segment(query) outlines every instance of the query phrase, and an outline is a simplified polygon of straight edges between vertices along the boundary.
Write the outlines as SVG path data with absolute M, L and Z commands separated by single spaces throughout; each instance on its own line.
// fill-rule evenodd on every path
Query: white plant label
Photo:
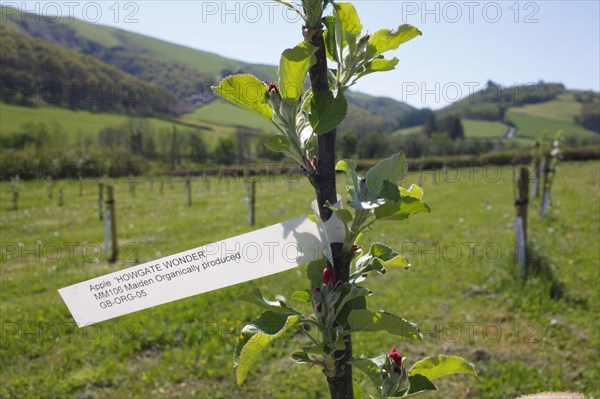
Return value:
M 319 236 L 318 226 L 303 216 L 252 232 L 155 260 L 63 288 L 58 290 L 79 327 L 85 326 L 166 303 L 281 272 L 320 259 L 323 251 Z

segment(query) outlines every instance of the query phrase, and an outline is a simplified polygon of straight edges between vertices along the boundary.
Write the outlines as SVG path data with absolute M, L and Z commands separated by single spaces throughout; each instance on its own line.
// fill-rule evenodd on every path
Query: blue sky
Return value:
M 418 107 L 440 108 L 482 87 L 490 79 L 507 86 L 536 82 L 541 79 L 548 82 L 563 82 L 568 88 L 600 90 L 600 1 L 470 1 L 359 1 L 354 3 L 361 17 L 364 29 L 372 32 L 380 28 L 389 28 L 408 22 L 422 30 L 423 35 L 403 45 L 393 54 L 401 60 L 395 71 L 366 77 L 355 89 L 366 93 L 391 97 Z M 59 7 L 50 7 L 43 3 L 27 3 L 26 7 L 50 14 L 73 15 L 78 18 L 117 27 L 249 62 L 277 64 L 282 50 L 299 43 L 301 23 L 293 14 L 285 15 L 283 6 L 271 1 L 187 1 L 84 2 L 52 2 Z M 13 2 L 20 7 L 23 2 Z

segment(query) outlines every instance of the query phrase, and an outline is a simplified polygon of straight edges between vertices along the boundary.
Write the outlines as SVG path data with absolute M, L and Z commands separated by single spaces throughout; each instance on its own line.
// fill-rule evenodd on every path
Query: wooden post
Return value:
M 111 256 L 108 260 L 109 263 L 113 263 L 116 262 L 118 255 L 117 232 L 116 224 L 115 205 L 113 186 L 107 186 L 107 198 L 106 205 L 108 212 L 108 221 L 110 225 L 110 236 L 111 240 L 112 252 Z
M 249 220 L 250 222 L 250 226 L 254 226 L 255 222 L 255 214 L 256 194 L 256 182 L 254 179 L 251 183 L 250 212 L 250 216 Z
M 102 182 L 101 182 L 99 183 L 98 184 L 99 191 L 98 194 L 98 202 L 99 216 L 99 220 L 103 220 L 103 194 L 104 186 Z
M 136 196 L 136 184 L 133 176 L 130 176 L 129 189 L 130 194 L 132 198 L 135 198 Z
M 19 177 L 18 175 L 11 179 L 12 199 L 13 210 L 18 210 L 18 205 L 19 189 L 18 184 L 19 186 Z
M 541 218 L 545 217 L 550 206 L 551 199 L 550 198 L 550 182 L 552 170 L 551 169 L 551 158 L 550 154 L 546 154 L 544 158 L 543 165 L 543 177 L 542 196 L 542 200 L 541 204 L 540 213 Z
M 57 203 L 58 201 L 58 206 L 61 207 L 63 206 L 63 189 L 61 186 L 58 190 L 58 198 Z
M 48 176 L 48 181 L 47 179 L 48 184 L 47 187 L 47 191 L 48 199 L 52 199 L 53 195 L 53 181 L 51 176 Z
M 164 193 L 164 181 L 161 177 L 159 189 L 160 196 L 161 194 L 161 197 Z
M 186 203 L 188 207 L 191 207 L 192 203 L 191 190 L 191 179 L 189 175 L 186 177 L 185 184 Z
M 536 148 L 534 158 L 534 175 L 532 191 L 532 198 L 537 199 L 539 196 L 539 191 L 541 175 L 541 162 L 539 152 L 540 143 L 536 141 Z
M 515 205 L 517 209 L 516 230 L 516 251 L 519 274 L 519 277 L 526 278 L 527 274 L 527 213 L 528 201 L 529 179 L 529 175 L 526 168 L 521 168 L 518 183 L 518 197 L 515 202 Z

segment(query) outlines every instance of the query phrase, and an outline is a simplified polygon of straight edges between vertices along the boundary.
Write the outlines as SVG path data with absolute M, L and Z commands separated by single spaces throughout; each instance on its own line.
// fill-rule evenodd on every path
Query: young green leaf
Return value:
M 381 161 L 370 169 L 366 174 L 366 184 L 370 195 L 377 196 L 381 191 L 384 180 L 388 180 L 389 182 L 396 183 L 404 178 L 406 167 L 404 156 L 402 153 L 398 153 Z
M 324 42 L 325 44 L 327 57 L 333 61 L 339 62 L 339 58 L 338 54 L 336 41 L 335 30 L 336 18 L 333 16 L 327 16 L 323 18 L 323 24 L 325 25 L 324 38 Z
M 335 167 L 336 171 L 342 171 L 348 175 L 352 180 L 356 191 L 359 183 L 358 176 L 356 170 L 357 164 L 353 160 L 345 159 L 338 162 Z
M 425 377 L 419 374 L 416 374 L 408 377 L 409 383 L 410 384 L 409 388 L 404 395 L 401 396 L 401 398 L 405 398 L 415 396 L 422 393 L 429 391 L 434 391 L 438 388 L 430 381 Z M 387 398 L 390 399 L 397 399 L 395 398 Z
M 358 383 L 354 380 L 352 381 L 353 385 L 353 399 L 363 399 L 363 397 L 361 389 Z
M 316 62 L 315 53 L 317 48 L 307 42 L 302 42 L 295 47 L 284 51 L 281 56 L 278 74 L 279 74 L 279 88 L 283 98 L 290 101 L 297 101 L 300 97 L 302 93 L 306 76 L 311 66 Z
M 439 356 L 425 358 L 415 363 L 409 371 L 409 376 L 419 374 L 425 377 L 429 380 L 433 380 L 448 375 L 460 373 L 465 374 L 469 374 L 477 377 L 477 374 L 472 365 L 463 358 L 457 356 L 453 356 L 437 355 Z
M 368 310 L 358 310 L 353 310 L 348 316 L 348 322 L 351 326 L 352 332 L 366 332 L 385 331 L 391 334 L 407 338 L 411 338 L 419 340 L 424 340 L 419 328 L 417 325 L 403 318 L 384 311 L 373 312 Z
M 251 74 L 241 74 L 229 76 L 223 79 L 217 87 L 212 87 L 213 91 L 226 100 L 245 109 L 255 113 L 269 120 L 272 120 L 273 112 L 271 107 L 266 97 L 268 89 L 267 85 Z
M 375 387 L 379 387 L 383 384 L 383 379 L 381 371 L 377 364 L 373 360 L 364 358 L 360 358 L 358 359 L 353 359 L 348 361 L 347 363 L 366 374 L 366 375 L 371 381 Z
M 370 38 L 367 51 L 368 60 L 376 57 L 387 51 L 397 49 L 402 44 L 422 34 L 418 29 L 411 25 L 405 24 L 393 30 L 387 29 L 378 30 Z
M 381 58 L 376 58 L 369 62 L 365 64 L 365 69 L 359 73 L 359 78 L 369 74 L 376 72 L 381 72 L 394 70 L 396 66 L 399 62 L 398 58 L 395 57 L 389 60 Z
M 336 128 L 344 119 L 346 115 L 348 106 L 345 96 L 340 92 L 338 92 L 336 98 L 331 91 L 322 91 L 314 94 L 310 104 L 309 120 L 315 134 L 324 134 Z
M 291 299 L 300 302 L 310 302 L 312 297 L 310 292 L 307 290 L 300 290 L 302 291 L 297 291 L 292 294 Z
M 345 33 L 350 33 L 358 37 L 361 34 L 363 27 L 357 12 L 353 4 L 349 3 L 334 3 L 334 7 L 336 14 L 340 21 L 342 26 L 342 31 Z
M 285 302 L 279 301 L 275 302 L 269 301 L 263 297 L 261 292 L 258 288 L 254 288 L 249 291 L 243 293 L 238 296 L 237 299 L 243 301 L 251 303 L 259 306 L 263 308 L 274 312 L 281 313 L 290 314 L 292 313 L 297 314 L 301 314 L 284 303 Z
M 280 134 L 270 137 L 265 143 L 266 147 L 275 152 L 289 152 L 290 145 L 291 145 L 290 141 L 288 137 Z
M 261 314 L 260 317 L 244 327 L 236 345 L 234 356 L 234 366 L 236 370 L 236 380 L 238 384 L 242 384 L 247 374 L 254 365 L 257 359 L 262 353 L 265 347 L 276 339 L 284 336 L 287 331 L 295 327 L 296 323 L 300 320 L 300 316 L 266 311 Z
M 328 203 L 326 205 L 327 209 L 328 208 L 346 224 L 351 223 L 353 219 L 353 214 L 349 211 L 350 210 L 337 208 Z
M 397 221 L 407 219 L 411 214 L 418 213 L 430 213 L 431 211 L 428 205 L 420 200 L 409 196 L 401 197 L 400 202 L 389 202 L 375 209 L 375 217 L 378 219 L 387 221 L 392 220 Z
M 309 263 L 307 267 L 307 276 L 311 284 L 311 289 L 321 287 L 322 281 L 323 270 L 327 267 L 327 263 L 325 259 L 321 257 L 321 259 Z
M 294 351 L 290 357 L 292 361 L 293 361 L 300 364 L 307 363 L 312 363 L 307 353 L 303 351 Z

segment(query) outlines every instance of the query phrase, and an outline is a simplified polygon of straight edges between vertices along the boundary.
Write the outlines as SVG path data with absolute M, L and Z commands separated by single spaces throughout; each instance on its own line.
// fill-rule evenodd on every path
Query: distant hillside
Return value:
M 138 115 L 162 114 L 172 112 L 176 101 L 175 97 L 164 88 L 136 78 L 91 56 L 87 56 L 44 41 L 23 35 L 11 28 L 1 25 L 0 30 L 0 82 L 2 89 L 1 98 L 3 102 L 25 105 L 47 103 L 72 109 L 82 109 L 96 111 L 114 111 Z
M 261 65 L 253 65 L 222 57 L 215 54 L 186 47 L 138 34 L 100 25 L 88 23 L 75 19 L 62 18 L 55 22 L 27 13 L 1 13 L 6 19 L 3 24 L 17 30 L 24 35 L 45 40 L 49 42 L 84 54 L 93 56 L 128 73 L 141 79 L 160 85 L 176 94 L 180 98 L 193 95 L 202 95 L 213 84 L 220 75 L 238 71 L 251 72 L 267 79 L 275 75 L 275 68 Z
M 540 82 L 533 84 L 505 87 L 490 81 L 485 88 L 450 105 L 436 112 L 437 116 L 445 116 L 451 114 L 465 118 L 482 120 L 503 121 L 506 111 L 511 107 L 529 104 L 542 103 L 556 99 L 559 94 L 565 92 L 565 88 L 563 84 L 559 83 L 548 83 Z

